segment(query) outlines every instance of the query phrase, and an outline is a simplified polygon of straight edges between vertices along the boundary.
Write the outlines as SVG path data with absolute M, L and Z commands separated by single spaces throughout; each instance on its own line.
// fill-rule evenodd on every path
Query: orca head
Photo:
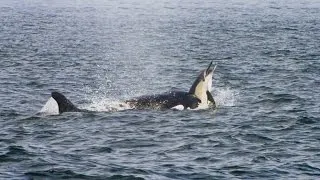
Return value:
M 42 113 L 50 115 L 56 115 L 60 114 L 64 112 L 73 112 L 80 111 L 77 107 L 73 105 L 74 104 L 63 95 L 60 93 L 55 91 L 51 93 L 51 96 L 44 106 L 40 111 L 40 113 Z
M 189 91 L 189 94 L 191 94 L 198 98 L 201 102 L 199 105 L 205 108 L 206 106 L 207 108 L 210 103 L 210 102 L 214 103 L 213 97 L 212 96 L 210 92 L 211 92 L 212 88 L 212 81 L 213 73 L 216 67 L 216 65 L 212 70 L 211 68 L 213 61 L 212 61 L 206 69 L 202 70 L 194 82 Z

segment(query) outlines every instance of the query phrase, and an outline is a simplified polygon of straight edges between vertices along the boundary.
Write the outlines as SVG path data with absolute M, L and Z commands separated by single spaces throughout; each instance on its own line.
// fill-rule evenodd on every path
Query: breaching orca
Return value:
M 196 79 L 188 92 L 176 91 L 171 91 L 163 94 L 144 96 L 139 97 L 129 100 L 125 101 L 130 107 L 138 109 L 144 109 L 146 108 L 157 109 L 202 109 L 210 107 L 215 107 L 215 102 L 211 93 L 210 94 L 212 83 L 212 78 L 214 69 L 211 69 L 212 61 L 208 67 L 200 73 Z
M 192 85 L 188 92 L 178 91 L 172 91 L 162 94 L 142 96 L 125 101 L 128 106 L 133 109 L 197 109 L 202 109 L 210 107 L 215 108 L 215 102 L 213 97 L 211 93 L 212 79 L 213 73 L 216 67 L 216 65 L 212 70 L 211 67 L 213 62 L 211 62 L 207 68 L 200 73 Z M 51 96 L 45 105 L 41 110 L 40 113 L 53 114 L 60 114 L 64 112 L 88 112 L 88 110 L 81 109 L 77 108 L 74 104 L 63 95 L 58 92 L 52 92 Z

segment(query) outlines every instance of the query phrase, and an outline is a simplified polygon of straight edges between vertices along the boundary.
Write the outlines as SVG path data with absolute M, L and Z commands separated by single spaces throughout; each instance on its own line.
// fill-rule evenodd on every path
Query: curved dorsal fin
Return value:
M 51 93 L 52 98 L 54 98 L 57 103 L 59 108 L 59 112 L 60 114 L 64 112 L 70 112 L 79 111 L 79 109 L 75 106 L 74 106 L 72 102 L 65 97 L 65 96 L 58 92 L 55 91 Z

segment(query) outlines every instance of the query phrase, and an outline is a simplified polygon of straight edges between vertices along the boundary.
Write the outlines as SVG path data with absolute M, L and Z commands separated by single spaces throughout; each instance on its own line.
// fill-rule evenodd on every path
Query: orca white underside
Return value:
M 59 108 L 58 104 L 54 98 L 50 97 L 46 103 L 39 112 L 39 113 L 47 115 L 59 115 Z
M 177 110 L 184 110 L 184 106 L 182 105 L 178 105 L 173 107 L 170 109 Z
M 202 110 L 210 108 L 209 107 L 209 105 L 207 104 L 199 104 L 199 106 L 197 108 L 193 109 L 187 108 L 187 110 Z M 173 107 L 170 109 L 177 110 L 183 110 L 186 108 L 182 105 L 178 105 Z

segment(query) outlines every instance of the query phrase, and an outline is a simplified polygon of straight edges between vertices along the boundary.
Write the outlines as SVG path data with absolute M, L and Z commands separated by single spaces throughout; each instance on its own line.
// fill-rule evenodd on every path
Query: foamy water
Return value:
M 214 92 L 214 98 L 217 106 L 236 106 L 236 105 L 240 98 L 240 94 L 238 90 L 232 89 L 230 87 L 220 88 L 214 88 L 213 86 Z
M 119 101 L 116 101 L 108 99 L 101 99 L 103 100 L 98 100 L 94 101 L 90 104 L 88 105 L 84 105 L 83 108 L 91 111 L 104 112 L 120 111 L 130 109 L 132 108 L 127 104 L 123 102 Z

